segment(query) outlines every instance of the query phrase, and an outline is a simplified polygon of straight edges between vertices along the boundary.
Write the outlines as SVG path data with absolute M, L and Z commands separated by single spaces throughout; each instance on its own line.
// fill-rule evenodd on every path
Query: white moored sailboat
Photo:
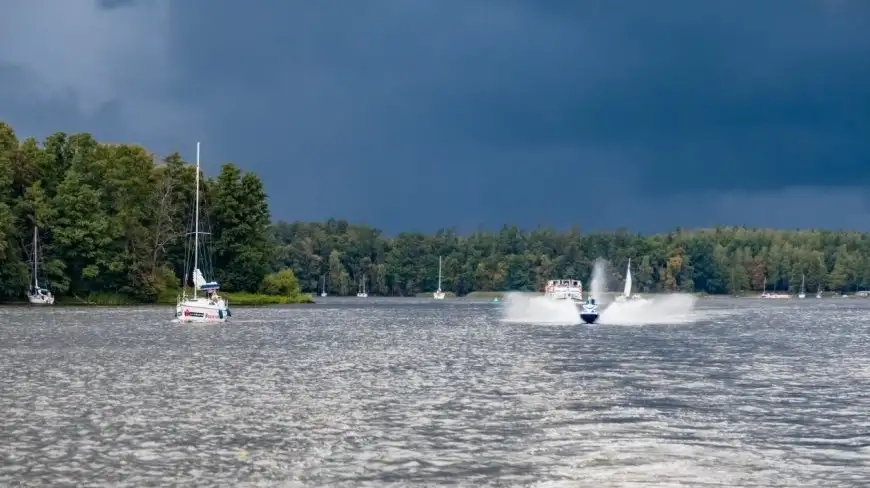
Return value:
M 327 297 L 326 286 L 326 278 L 325 274 L 322 278 L 322 290 L 320 296 L 323 297 Z
M 776 291 L 776 281 L 774 281 L 774 290 L 772 293 L 768 293 L 766 289 L 766 276 L 763 283 L 763 290 L 760 298 L 765 299 L 787 299 L 791 298 L 791 295 L 778 293 Z
M 362 275 L 360 282 L 360 290 L 357 294 L 357 297 L 361 298 L 365 298 L 369 297 L 365 290 L 365 275 Z
M 32 286 L 26 295 L 30 304 L 39 305 L 52 305 L 55 301 L 54 297 L 50 291 L 44 288 L 40 287 L 38 279 L 38 242 L 37 244 L 38 229 L 34 225 L 33 238 L 32 265 Z
M 219 284 L 215 281 L 207 281 L 199 267 L 200 263 L 199 248 L 199 234 L 208 234 L 200 231 L 199 224 L 200 200 L 200 143 L 197 141 L 196 160 L 196 176 L 194 229 L 192 233 L 193 237 L 193 270 L 191 274 L 193 285 L 192 296 L 187 296 L 185 287 L 178 299 L 176 309 L 176 317 L 179 322 L 190 323 L 210 323 L 225 322 L 231 314 L 226 299 L 218 295 Z M 199 297 L 197 291 L 203 292 Z
M 631 263 L 631 259 L 629 258 L 627 266 L 624 288 L 623 294 L 615 298 L 617 302 L 623 302 L 633 298 L 640 298 L 637 296 L 632 297 L 631 293 L 632 285 L 632 280 L 630 268 Z
M 805 275 L 802 275 L 802 281 L 800 291 L 798 297 L 799 299 L 803 299 L 806 298 L 805 285 Z
M 438 286 L 437 290 L 433 293 L 433 298 L 437 300 L 442 300 L 445 298 L 445 294 L 442 290 L 441 286 L 442 278 L 442 259 L 439 255 L 439 269 L 438 282 Z

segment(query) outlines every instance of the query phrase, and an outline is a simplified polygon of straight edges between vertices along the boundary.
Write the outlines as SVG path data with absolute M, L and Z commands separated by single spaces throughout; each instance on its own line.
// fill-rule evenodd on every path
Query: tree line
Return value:
M 597 258 L 607 259 L 611 290 L 621 290 L 629 258 L 631 262 L 634 290 L 644 292 L 700 292 L 712 294 L 738 294 L 763 290 L 798 291 L 803 276 L 808 291 L 829 290 L 846 292 L 870 287 L 870 236 L 864 233 L 817 230 L 796 231 L 738 228 L 681 230 L 655 235 L 633 234 L 627 231 L 582 233 L 578 227 L 561 233 L 548 227 L 527 231 L 506 224 L 497 232 L 480 231 L 464 236 L 448 228 L 432 234 L 404 233 L 389 238 L 376 228 L 333 219 L 324 223 L 278 222 L 273 228 L 278 248 L 276 258 L 281 266 L 292 268 L 303 290 L 315 292 L 324 276 L 332 294 L 355 294 L 358 280 L 365 275 L 370 293 L 407 296 L 437 289 L 439 255 L 443 257 L 443 290 L 461 295 L 476 291 L 542 291 L 548 279 L 577 278 L 588 284 Z
M 39 281 L 58 296 L 87 296 L 98 292 L 125 295 L 142 302 L 154 302 L 162 293 L 179 291 L 187 266 L 186 237 L 192 230 L 196 169 L 175 152 L 161 159 L 137 145 L 99 143 L 89 134 L 54 133 L 40 143 L 32 137 L 19 141 L 10 125 L 0 122 L 0 299 L 10 300 L 23 297 L 31 281 L 32 229 L 38 229 Z M 264 280 L 272 269 L 274 245 L 271 239 L 269 207 L 261 179 L 227 162 L 216 177 L 202 179 L 203 220 L 211 227 L 215 277 L 226 290 L 255 292 L 264 286 L 274 289 L 274 280 Z
M 408 232 L 389 237 L 379 229 L 332 219 L 325 222 L 273 222 L 261 179 L 227 162 L 216 176 L 201 182 L 204 222 L 210 227 L 214 273 L 224 290 L 245 292 L 318 293 L 324 281 L 331 295 L 353 295 L 363 279 L 370 294 L 408 297 L 437 289 L 439 255 L 443 257 L 443 290 L 459 295 L 480 291 L 541 291 L 548 279 L 577 278 L 588 284 L 596 258 L 608 259 L 613 289 L 620 289 L 629 258 L 637 292 L 704 292 L 713 294 L 757 292 L 763 289 L 796 291 L 805 276 L 807 288 L 847 292 L 870 287 L 870 239 L 866 233 L 815 230 L 795 231 L 737 228 L 682 230 L 656 235 L 637 235 L 627 231 L 582 233 L 578 227 L 562 232 L 547 228 L 524 230 L 506 224 L 499 230 L 460 235 L 452 228 L 429 234 Z M 136 145 L 98 143 L 90 134 L 55 133 L 40 142 L 32 138 L 19 140 L 10 125 L 0 122 L 0 300 L 21 299 L 29 284 L 32 228 L 38 228 L 41 282 L 59 296 L 83 296 L 93 293 L 117 293 L 147 302 L 180 289 L 188 258 L 185 244 L 193 212 L 195 167 L 175 153 L 161 158 Z

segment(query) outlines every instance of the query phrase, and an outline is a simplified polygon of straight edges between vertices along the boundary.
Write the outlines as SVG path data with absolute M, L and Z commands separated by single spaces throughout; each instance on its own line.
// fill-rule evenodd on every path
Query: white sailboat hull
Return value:
M 433 299 L 438 300 L 444 300 L 446 294 L 442 290 L 441 286 L 442 284 L 442 259 L 440 255 L 439 257 L 438 280 L 438 286 L 437 290 L 433 294 Z
M 33 305 L 50 305 L 54 304 L 55 298 L 48 290 L 39 286 L 38 277 L 38 229 L 34 225 L 33 232 L 32 274 L 31 277 L 32 288 L 26 293 L 29 303 Z
M 230 314 L 228 306 L 225 300 L 212 301 L 207 298 L 188 298 L 180 301 L 176 308 L 176 317 L 180 323 L 219 323 L 226 322 Z
M 35 305 L 50 305 L 54 304 L 55 299 L 54 299 L 53 295 L 34 295 L 28 294 L 27 297 L 30 304 Z

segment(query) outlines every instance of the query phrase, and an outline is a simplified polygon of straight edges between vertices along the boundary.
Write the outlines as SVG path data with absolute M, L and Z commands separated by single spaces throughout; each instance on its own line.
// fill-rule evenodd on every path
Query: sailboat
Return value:
M 766 275 L 764 278 L 763 290 L 759 298 L 766 299 L 784 299 L 791 298 L 791 296 L 787 294 L 780 294 L 776 292 L 776 281 L 774 281 L 774 290 L 772 293 L 768 293 L 766 289 Z
M 630 269 L 631 260 L 629 257 L 626 274 L 623 294 L 615 298 L 617 302 L 623 302 L 630 299 L 631 297 L 632 279 Z
M 226 299 L 218 295 L 219 285 L 217 281 L 207 281 L 199 267 L 200 263 L 199 248 L 199 235 L 208 233 L 200 231 L 199 219 L 200 207 L 200 143 L 197 141 L 196 158 L 195 199 L 193 240 L 193 269 L 191 276 L 194 285 L 191 297 L 186 295 L 186 285 L 177 300 L 176 317 L 179 322 L 190 323 L 210 323 L 225 322 L 231 313 Z M 197 291 L 202 291 L 202 295 L 197 296 Z
M 816 297 L 817 299 L 821 299 L 823 295 L 822 296 L 821 286 L 819 283 L 817 286 L 817 292 Z
M 327 297 L 326 286 L 326 278 L 325 274 L 322 278 L 322 290 L 320 296 L 323 297 Z
M 360 282 L 360 290 L 357 294 L 357 297 L 361 298 L 365 298 L 369 297 L 365 290 L 365 275 L 362 275 Z
M 439 269 L 438 282 L 438 286 L 437 290 L 433 293 L 433 298 L 437 300 L 442 300 L 445 298 L 445 294 L 442 290 L 441 286 L 442 278 L 442 259 L 439 255 Z
M 802 299 L 806 298 L 805 285 L 805 275 L 802 274 L 802 281 L 800 291 L 798 297 L 800 299 Z
M 30 304 L 39 305 L 52 305 L 55 301 L 54 297 L 50 291 L 39 286 L 38 277 L 38 243 L 37 245 L 38 229 L 34 225 L 33 234 L 32 271 L 32 288 L 27 292 L 27 297 Z

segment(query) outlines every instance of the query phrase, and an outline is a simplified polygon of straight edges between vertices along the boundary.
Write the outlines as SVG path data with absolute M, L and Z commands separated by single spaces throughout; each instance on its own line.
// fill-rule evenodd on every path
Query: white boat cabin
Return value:
M 565 279 L 560 279 L 558 280 L 549 280 L 545 290 L 545 296 L 552 299 L 569 299 L 577 301 L 582 301 L 582 285 L 579 280 Z

